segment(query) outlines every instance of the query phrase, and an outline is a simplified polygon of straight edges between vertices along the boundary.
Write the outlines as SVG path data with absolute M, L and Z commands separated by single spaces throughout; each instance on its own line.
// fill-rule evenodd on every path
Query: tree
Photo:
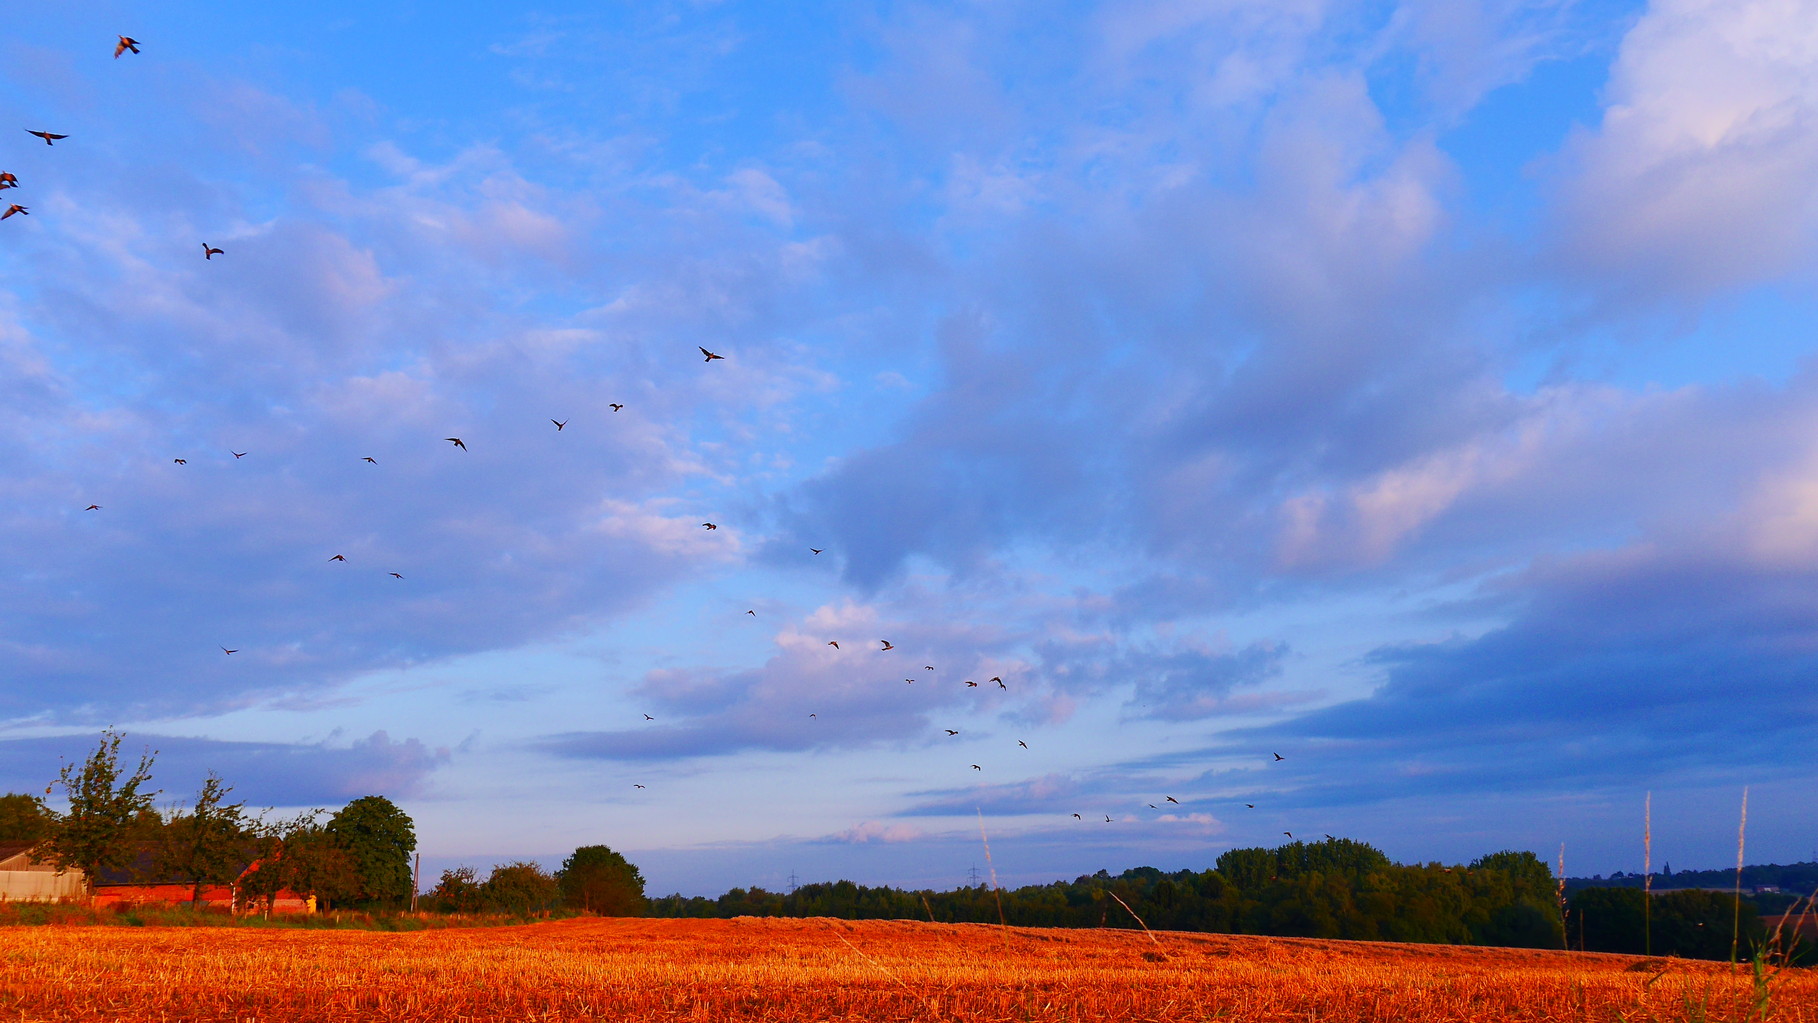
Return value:
M 463 865 L 443 871 L 437 884 L 429 893 L 437 909 L 444 912 L 475 913 L 483 907 L 484 892 L 483 883 L 478 880 L 477 873 L 473 867 Z
M 501 912 L 524 915 L 548 909 L 560 899 L 558 881 L 538 864 L 526 860 L 495 866 L 484 887 L 484 899 L 494 909 Z
M 70 808 L 56 819 L 48 841 L 54 863 L 61 869 L 80 868 L 91 897 L 100 871 L 125 867 L 139 852 L 133 837 L 152 807 L 157 791 L 144 791 L 156 751 L 143 751 L 136 769 L 123 779 L 119 758 L 120 734 L 108 728 L 96 749 L 81 766 L 65 762 L 58 774 Z
M 649 907 L 644 890 L 645 883 L 638 868 L 606 845 L 578 847 L 562 864 L 557 876 L 562 898 L 568 905 L 605 916 L 643 916 Z
M 395 904 L 408 900 L 413 889 L 409 855 L 416 847 L 413 822 L 410 817 L 388 799 L 380 796 L 366 796 L 351 802 L 331 818 L 325 829 L 352 859 L 357 885 L 351 898 L 372 903 Z
M 0 794 L 0 841 L 36 842 L 47 837 L 54 822 L 54 816 L 40 797 L 17 793 Z
M 358 877 L 353 858 L 317 819 L 325 811 L 318 809 L 303 813 L 290 820 L 260 827 L 255 844 L 258 854 L 257 866 L 245 875 L 241 889 L 251 898 L 262 898 L 270 905 L 280 892 L 288 890 L 298 895 L 315 897 L 319 907 L 326 908 L 332 902 L 355 897 L 359 890 Z
M 224 784 L 220 777 L 210 771 L 191 811 L 174 813 L 164 827 L 154 860 L 159 876 L 187 881 L 192 887 L 192 902 L 200 902 L 204 885 L 233 883 L 251 858 L 252 846 L 244 802 L 228 804 L 224 800 L 233 787 Z

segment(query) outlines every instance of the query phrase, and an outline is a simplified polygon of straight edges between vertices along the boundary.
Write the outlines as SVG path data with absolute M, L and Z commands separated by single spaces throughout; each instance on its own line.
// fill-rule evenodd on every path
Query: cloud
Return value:
M 915 842 L 924 837 L 924 832 L 904 824 L 885 824 L 873 821 L 866 821 L 847 829 L 824 837 L 819 841 L 851 844 Z
M 397 801 L 426 798 L 430 776 L 453 759 L 449 748 L 429 747 L 416 738 L 394 740 L 383 729 L 358 740 L 335 736 L 315 742 L 283 743 L 227 740 L 137 732 L 126 734 L 119 755 L 129 770 L 144 750 L 156 752 L 151 770 L 153 786 L 161 790 L 160 805 L 189 798 L 211 770 L 233 787 L 233 797 L 255 807 L 335 806 L 363 795 L 383 795 Z M 62 763 L 80 763 L 94 750 L 96 739 L 88 734 L 0 740 L 0 786 L 31 792 L 54 779 Z M 52 800 L 61 799 L 61 789 L 56 789 Z
M 1818 76 L 1818 36 L 1810 3 L 1775 1 L 1657 0 L 1626 35 L 1612 71 L 1602 124 L 1573 138 L 1552 170 L 1557 177 L 1556 256 L 1563 272 L 1591 275 L 1615 295 L 1686 306 L 1711 295 L 1811 270 L 1818 213 L 1811 184 L 1818 176 Z

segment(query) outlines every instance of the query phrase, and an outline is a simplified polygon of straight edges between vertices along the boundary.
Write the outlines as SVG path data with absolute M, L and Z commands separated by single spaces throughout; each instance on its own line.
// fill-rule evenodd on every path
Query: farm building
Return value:
M 76 870 L 60 871 L 51 860 L 37 852 L 37 842 L 0 842 L 0 901 L 42 901 L 79 900 L 85 896 L 82 873 Z
M 232 884 L 204 884 L 199 893 L 191 883 L 178 877 L 160 875 L 150 850 L 146 850 L 127 868 L 102 871 L 94 885 L 93 904 L 96 908 L 115 906 L 161 904 L 193 904 L 239 912 L 258 912 L 267 909 L 266 901 L 242 891 L 243 883 L 260 868 L 263 861 L 252 859 L 241 868 Z M 268 906 L 273 913 L 309 913 L 314 911 L 314 897 L 306 898 L 288 890 L 281 890 Z

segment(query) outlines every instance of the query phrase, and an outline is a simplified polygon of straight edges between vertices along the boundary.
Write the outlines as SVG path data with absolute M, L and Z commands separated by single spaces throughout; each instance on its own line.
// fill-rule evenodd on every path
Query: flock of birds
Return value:
M 128 52 L 140 54 L 139 40 L 121 34 L 114 49 L 116 59 Z M 28 133 L 42 140 L 48 147 L 69 135 L 26 128 Z M 0 215 L 0 221 L 19 215 L 29 215 L 29 208 L 14 201 Z M 20 187 L 17 177 L 12 172 L 0 171 L 0 190 Z M 201 245 L 206 261 L 225 254 L 224 248 L 209 245 L 205 240 Z M 697 346 L 706 364 L 727 358 L 702 346 Z M 461 451 L 468 451 L 464 438 L 452 436 L 442 439 Z M 1010 688 L 1001 676 L 993 676 L 986 681 L 1007 692 Z M 572 420 L 550 418 L 558 434 L 563 431 Z M 336 553 L 327 559 L 329 563 L 346 564 L 348 560 L 344 554 Z M 897 649 L 889 640 L 879 640 L 879 653 Z M 219 648 L 228 657 L 242 650 L 221 644 Z M 708 520 L 700 525 L 707 531 L 718 530 L 718 524 Z M 1164 804 L 1183 805 L 1173 795 L 1163 796 Z M 947 738 L 959 737 L 959 729 L 943 728 Z M 229 450 L 235 461 L 245 458 L 248 452 Z M 91 512 L 102 510 L 102 504 L 90 503 L 83 510 Z M 626 406 L 616 402 L 607 404 L 615 414 Z M 966 688 L 979 688 L 980 682 L 968 679 L 963 683 Z M 361 462 L 377 465 L 377 459 L 371 456 L 362 456 Z M 836 650 L 841 648 L 838 640 L 828 640 L 826 645 Z M 177 457 L 171 461 L 180 466 L 188 464 L 187 458 Z M 810 548 L 813 557 L 824 553 L 825 548 Z M 1104 823 L 1115 823 L 1117 818 L 1104 813 Z M 1017 746 L 1025 751 L 1029 749 L 1025 740 L 1018 739 Z M 984 772 L 983 766 L 973 762 L 970 767 L 973 771 Z M 1075 821 L 1083 821 L 1085 816 L 1077 812 L 1070 814 Z M 392 570 L 388 575 L 402 581 L 405 576 Z M 1286 758 L 1274 752 L 1272 762 L 1281 762 Z M 648 723 L 656 719 L 645 712 L 642 718 Z M 924 671 L 935 672 L 934 665 L 924 665 Z M 914 684 L 919 680 L 905 677 L 904 683 Z M 1161 804 L 1148 803 L 1149 808 L 1160 810 Z M 748 609 L 745 614 L 756 617 L 756 609 Z M 647 787 L 641 783 L 634 783 L 634 788 L 641 790 Z M 1245 808 L 1255 809 L 1257 804 L 1245 802 Z M 1293 839 L 1292 832 L 1284 831 L 1283 835 Z M 809 713 L 808 718 L 817 719 L 817 713 Z

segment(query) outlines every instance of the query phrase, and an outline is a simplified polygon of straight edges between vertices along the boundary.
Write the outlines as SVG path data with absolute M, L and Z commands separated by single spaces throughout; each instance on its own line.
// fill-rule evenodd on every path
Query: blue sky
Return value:
M 430 870 L 613 845 L 665 893 L 822 878 L 950 887 L 990 861 L 1006 884 L 1133 866 L 1206 867 L 1224 848 L 1341 833 L 1413 861 L 1531 848 L 1581 874 L 1639 869 L 1642 800 L 1653 792 L 1656 862 L 1725 864 L 1747 784 L 1751 861 L 1809 859 L 1818 764 L 1818 369 L 1810 358 L 1818 194 L 1818 10 L 1806 2 L 1547 2 L 621 3 L 452 10 L 384 1 L 295 9 L 117 3 L 12 11 L 0 42 L 0 162 L 30 213 L 0 222 L 0 508 L 10 555 L 0 594 L 0 786 L 34 792 L 110 724 L 159 751 L 157 782 L 177 801 L 217 769 L 255 806 L 319 807 L 382 792 L 415 816 Z M 111 57 L 119 32 L 144 51 Z

